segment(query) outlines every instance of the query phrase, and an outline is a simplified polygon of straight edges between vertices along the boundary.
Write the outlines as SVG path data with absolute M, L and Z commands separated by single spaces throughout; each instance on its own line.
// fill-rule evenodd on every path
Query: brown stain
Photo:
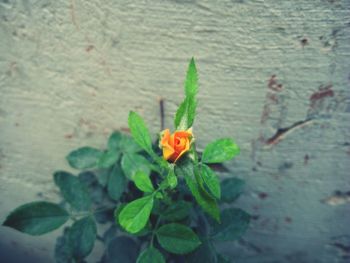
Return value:
M 291 219 L 288 215 L 286 218 L 285 216 L 285 222 L 289 224 L 292 223 L 292 217 Z
M 303 47 L 304 47 L 309 44 L 309 43 L 308 39 L 304 37 L 304 38 L 301 39 L 300 42 L 302 46 Z
M 11 77 L 15 75 L 18 71 L 18 65 L 16 61 L 14 61 L 10 63 L 7 71 L 6 72 L 7 75 Z
M 327 97 L 332 97 L 334 96 L 334 92 L 332 88 L 332 84 L 325 86 L 320 86 L 318 91 L 314 92 L 310 97 L 309 99 L 310 101 L 310 107 L 313 108 L 317 102 L 318 101 L 322 100 Z
M 66 139 L 71 139 L 75 136 L 74 135 L 73 133 L 68 133 L 70 134 L 65 134 L 64 137 Z
M 256 211 L 260 209 L 261 208 L 257 205 L 253 205 L 252 208 L 255 212 Z
M 75 0 L 71 0 L 70 6 L 70 10 L 71 18 L 73 25 L 77 28 L 75 29 L 79 30 L 79 24 L 77 22 L 75 11 L 75 7 L 76 5 Z
M 262 200 L 266 199 L 268 196 L 268 194 L 264 192 L 260 192 L 258 195 L 258 197 Z
M 310 123 L 311 123 L 312 119 L 307 119 L 305 120 L 296 122 L 293 124 L 287 127 L 283 128 L 279 128 L 274 135 L 269 138 L 265 141 L 266 145 L 275 145 L 279 143 L 287 134 L 288 133 L 293 131 L 296 129 L 301 128 Z
M 271 112 L 271 107 L 272 105 L 276 105 L 280 103 L 279 96 L 275 93 L 282 91 L 283 87 L 283 85 L 277 81 L 277 77 L 274 73 L 274 75 L 271 75 L 270 79 L 268 81 L 267 86 L 269 90 L 266 95 L 265 102 L 262 113 L 260 123 L 261 121 L 261 124 L 265 123 L 269 117 Z
M 251 219 L 256 221 L 259 220 L 260 216 L 261 215 L 251 215 Z
M 80 118 L 79 120 L 79 124 L 80 126 L 84 126 L 91 130 L 95 130 L 97 129 L 97 125 L 94 124 L 90 121 L 83 118 Z
M 337 249 L 340 255 L 343 259 L 349 259 L 350 257 L 350 245 L 347 245 L 339 242 L 335 242 L 330 245 L 334 246 Z
M 283 89 L 283 85 L 277 82 L 277 77 L 275 74 L 271 76 L 268 82 L 268 88 L 274 91 L 277 91 L 278 92 L 282 90 Z
M 95 46 L 90 44 L 91 45 L 88 45 L 85 49 L 85 51 L 89 53 L 91 51 L 95 48 Z
M 259 136 L 256 140 L 252 145 L 252 157 L 255 161 L 256 152 L 260 146 L 261 148 L 264 145 L 269 147 L 278 144 L 282 140 L 290 133 L 300 128 L 304 128 L 306 126 L 311 124 L 316 123 L 314 113 L 318 113 L 321 109 L 320 108 L 323 104 L 323 99 L 334 97 L 335 94 L 332 88 L 331 84 L 327 85 L 323 85 L 319 87 L 318 91 L 312 93 L 309 98 L 310 104 L 308 111 L 306 112 L 306 116 L 304 120 L 298 121 L 289 126 L 285 127 L 279 127 L 273 135 L 267 138 L 267 136 L 263 134 L 263 130 L 260 131 Z M 274 105 L 280 105 L 283 101 L 283 97 L 281 97 L 280 93 L 283 89 L 283 85 L 277 81 L 277 77 L 274 73 L 270 78 L 268 82 L 268 90 L 262 112 L 260 122 L 264 126 L 269 119 Z M 304 164 L 307 165 L 310 156 L 304 156 Z M 283 116 L 280 109 L 280 116 L 278 122 L 282 124 Z M 326 110 L 329 111 L 329 105 Z M 277 128 L 280 125 L 278 123 Z
M 263 112 L 262 113 L 260 122 L 261 124 L 265 123 L 268 118 L 269 118 L 270 112 L 269 105 L 267 104 L 265 104 L 263 108 Z
M 130 133 L 130 129 L 127 127 L 121 127 L 120 130 L 126 133 Z

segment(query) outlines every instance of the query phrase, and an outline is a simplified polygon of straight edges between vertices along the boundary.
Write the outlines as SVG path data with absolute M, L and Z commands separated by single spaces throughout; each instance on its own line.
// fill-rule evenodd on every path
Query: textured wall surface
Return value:
M 145 117 L 153 132 L 159 132 L 159 95 L 165 98 L 166 126 L 172 127 L 172 116 L 183 96 L 182 86 L 189 57 L 195 56 L 200 76 L 200 84 L 198 117 L 194 127 L 200 150 L 215 137 L 233 137 L 241 147 L 241 155 L 228 165 L 236 175 L 247 180 L 247 189 L 237 204 L 251 213 L 254 219 L 249 231 L 240 242 L 219 245 L 219 249 L 237 262 L 253 263 L 258 262 L 299 262 L 344 263 L 350 261 L 350 161 L 350 0 L 282 0 L 230 0 L 126 1 L 70 0 L 60 1 L 38 0 L 0 0 L 0 221 L 4 220 L 7 213 L 20 204 L 34 200 L 58 200 L 58 193 L 52 182 L 52 172 L 58 169 L 69 169 L 63 157 L 72 149 L 86 145 L 103 147 L 111 130 L 126 128 L 128 109 L 136 110 Z M 36 239 L 0 226 L 0 251 L 16 258 L 32 256 L 35 262 L 52 262 L 55 238 L 60 231 Z M 98 243 L 90 259 L 100 256 Z

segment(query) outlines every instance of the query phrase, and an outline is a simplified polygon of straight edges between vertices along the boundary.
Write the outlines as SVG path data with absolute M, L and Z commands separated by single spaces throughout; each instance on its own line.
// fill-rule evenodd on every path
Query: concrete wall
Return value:
M 195 56 L 200 75 L 199 110 L 194 130 L 200 149 L 214 138 L 226 136 L 235 138 L 243 151 L 235 161 L 228 164 L 237 176 L 247 180 L 247 190 L 237 204 L 255 216 L 251 228 L 243 240 L 234 244 L 223 244 L 218 248 L 237 262 L 323 262 L 349 262 L 350 254 L 349 207 L 350 175 L 350 0 L 282 0 L 230 0 L 126 1 L 70 0 L 62 1 L 0 0 L 0 221 L 13 208 L 25 202 L 41 199 L 58 200 L 57 190 L 52 184 L 52 172 L 58 169 L 68 169 L 64 157 L 71 149 L 86 145 L 103 147 L 111 130 L 126 128 L 129 109 L 136 110 L 144 116 L 154 133 L 159 131 L 159 95 L 165 98 L 166 126 L 172 127 L 172 117 L 183 95 L 182 88 L 186 68 L 190 57 Z M 34 238 L 0 227 L 0 250 L 19 256 L 35 255 L 35 261 L 51 262 L 56 232 L 50 235 Z M 98 245 L 91 258 L 97 257 L 100 253 Z

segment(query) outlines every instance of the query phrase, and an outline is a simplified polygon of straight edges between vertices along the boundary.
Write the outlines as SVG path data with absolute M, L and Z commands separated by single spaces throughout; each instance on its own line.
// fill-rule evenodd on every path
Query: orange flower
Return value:
M 161 147 L 163 151 L 163 155 L 164 159 L 172 162 L 176 162 L 180 157 L 190 149 L 190 144 L 191 146 L 193 136 L 192 135 L 192 130 L 191 128 L 187 130 L 182 130 L 176 131 L 172 134 L 171 135 L 169 129 L 164 130 L 161 134 L 160 147 Z

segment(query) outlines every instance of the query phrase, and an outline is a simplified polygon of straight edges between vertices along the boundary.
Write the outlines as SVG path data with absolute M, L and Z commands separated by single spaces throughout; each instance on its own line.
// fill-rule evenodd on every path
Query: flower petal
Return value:
M 167 129 L 162 132 L 161 145 L 163 146 L 168 144 L 169 143 L 170 135 L 170 131 L 171 130 Z
M 191 140 L 187 139 L 185 145 L 185 147 L 176 158 L 174 162 L 175 162 L 185 153 L 189 150 L 190 146 L 190 141 Z
M 163 149 L 163 158 L 167 160 L 170 159 L 171 159 L 171 157 L 175 152 L 175 151 L 172 147 L 168 146 L 164 146 Z

